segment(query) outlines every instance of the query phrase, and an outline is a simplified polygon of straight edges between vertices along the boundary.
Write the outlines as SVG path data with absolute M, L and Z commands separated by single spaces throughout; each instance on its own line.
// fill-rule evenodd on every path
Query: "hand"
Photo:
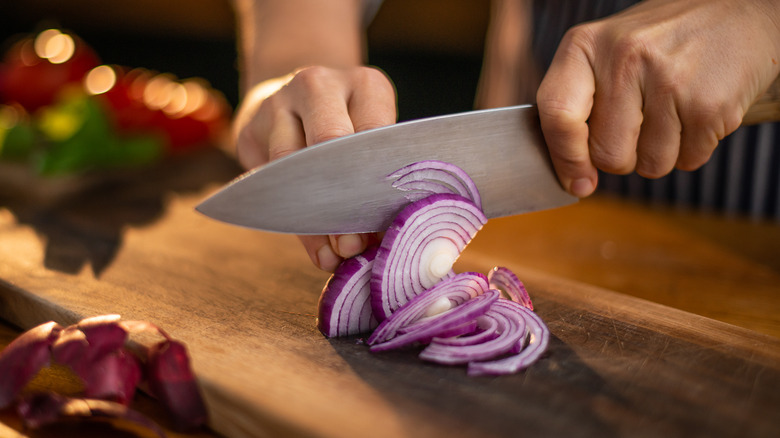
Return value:
M 653 179 L 667 174 L 673 169 L 694 170 L 706 162 L 720 140 L 738 128 L 750 104 L 767 88 L 780 72 L 780 7 L 775 0 L 691 0 L 683 2 L 672 0 L 646 0 L 616 15 L 572 28 L 565 36 L 537 93 L 537 99 L 542 127 L 559 180 L 570 193 L 582 197 L 591 194 L 597 185 L 597 169 L 612 173 L 625 174 L 633 171 Z
M 237 112 L 234 124 L 234 137 L 239 161 L 243 167 L 250 169 L 282 157 L 302 148 L 345 135 L 396 123 L 396 100 L 394 87 L 388 78 L 379 70 L 368 67 L 357 67 L 346 69 L 335 69 L 323 67 L 308 67 L 281 78 L 259 84 L 248 92 Z M 335 236 L 299 236 L 313 263 L 321 269 L 332 272 L 342 260 L 360 253 L 376 239 L 376 235 L 362 234 Z

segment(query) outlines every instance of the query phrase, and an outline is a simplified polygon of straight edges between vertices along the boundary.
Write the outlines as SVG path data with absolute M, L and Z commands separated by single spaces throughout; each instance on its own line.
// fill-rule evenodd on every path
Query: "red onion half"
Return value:
M 447 194 L 435 194 L 411 204 L 399 213 L 387 231 L 378 250 L 372 271 L 371 284 L 372 306 L 375 317 L 380 321 L 387 319 L 393 312 L 411 299 L 433 286 L 444 278 L 453 275 L 452 266 L 464 248 L 487 221 L 483 212 L 471 201 L 459 195 Z
M 530 297 L 523 284 L 511 270 L 496 266 L 487 276 L 475 273 L 454 274 L 452 266 L 465 247 L 487 221 L 480 207 L 481 201 L 475 184 L 461 168 L 438 161 L 422 161 L 400 169 L 388 176 L 395 179 L 392 187 L 409 192 L 405 197 L 412 202 L 395 218 L 378 248 L 370 248 L 364 254 L 344 261 L 327 283 L 320 298 L 318 328 L 327 336 L 340 336 L 366 332 L 379 323 L 366 341 L 373 353 L 420 344 L 427 345 L 419 355 L 420 359 L 447 365 L 468 364 L 468 375 L 496 375 L 514 373 L 527 367 L 543 355 L 549 341 L 549 329 L 534 312 Z M 370 296 L 370 307 L 366 303 L 366 296 Z M 502 290 L 509 299 L 501 297 Z

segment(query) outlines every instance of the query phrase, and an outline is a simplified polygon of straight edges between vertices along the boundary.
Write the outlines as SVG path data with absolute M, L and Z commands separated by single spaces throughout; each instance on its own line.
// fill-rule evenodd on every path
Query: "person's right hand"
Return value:
M 239 162 L 247 170 L 280 158 L 302 148 L 342 136 L 395 123 L 397 115 L 395 90 L 389 78 L 378 69 L 364 66 L 342 69 L 315 66 L 299 69 L 285 77 L 260 83 L 248 91 L 236 113 L 233 127 L 234 141 Z M 313 263 L 321 269 L 332 272 L 343 259 L 359 254 L 378 237 L 372 234 L 351 234 L 336 236 L 299 236 Z M 349 168 L 349 163 L 344 163 L 346 172 Z

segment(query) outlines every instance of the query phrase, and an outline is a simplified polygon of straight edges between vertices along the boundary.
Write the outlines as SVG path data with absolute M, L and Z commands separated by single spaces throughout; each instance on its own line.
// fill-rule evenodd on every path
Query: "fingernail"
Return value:
M 329 245 L 326 244 L 320 248 L 317 252 L 318 264 L 319 268 L 326 271 L 333 271 L 337 267 L 341 260 L 334 252 Z
M 581 198 L 589 196 L 594 190 L 594 186 L 590 179 L 586 178 L 580 178 L 575 180 L 571 183 L 570 190 L 572 194 L 576 196 Z
M 353 234 L 346 234 L 338 237 L 337 240 L 337 251 L 339 255 L 345 258 L 351 257 L 358 254 L 362 251 L 363 242 L 359 235 Z

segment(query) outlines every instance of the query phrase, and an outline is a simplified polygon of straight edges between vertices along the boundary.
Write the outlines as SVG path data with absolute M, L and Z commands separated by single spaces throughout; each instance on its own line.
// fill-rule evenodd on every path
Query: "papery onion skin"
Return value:
M 148 352 L 147 374 L 151 389 L 172 416 L 176 428 L 180 430 L 191 430 L 206 424 L 208 417 L 206 408 L 197 384 L 197 379 L 190 367 L 190 361 L 184 345 L 176 340 L 165 340 L 153 346 Z
M 50 362 L 50 346 L 56 341 L 63 327 L 55 322 L 51 321 L 35 327 L 22 334 L 5 347 L 0 356 L 0 409 L 5 408 L 11 404 L 22 389 L 35 375 L 42 368 Z
M 374 315 L 380 322 L 389 317 L 392 313 L 411 299 L 449 275 L 451 271 L 441 276 L 431 276 L 427 269 L 429 260 L 419 260 L 428 245 L 437 245 L 445 250 L 450 244 L 450 253 L 436 252 L 434 260 L 438 265 L 442 258 L 451 265 L 475 235 L 487 221 L 483 212 L 471 201 L 461 196 L 452 194 L 436 194 L 411 204 L 399 213 L 387 231 L 380 245 L 374 264 L 371 281 L 371 301 Z
M 359 255 L 346 260 L 341 263 L 327 282 L 319 298 L 318 309 L 317 327 L 327 337 L 347 336 L 365 333 L 376 327 L 378 323 L 372 312 L 370 286 L 371 272 L 378 248 L 371 247 Z
M 533 305 L 530 297 L 523 283 L 518 278 L 515 273 L 505 267 L 494 267 L 488 274 L 488 278 L 491 288 L 496 288 L 505 292 L 511 300 L 523 305 L 533 311 Z
M 118 403 L 103 400 L 80 398 L 70 398 L 54 393 L 40 393 L 24 399 L 19 403 L 17 410 L 26 427 L 35 429 L 72 418 L 92 419 L 97 418 L 112 418 L 125 420 L 143 427 L 161 438 L 165 438 L 166 434 L 156 423 L 142 414 Z

